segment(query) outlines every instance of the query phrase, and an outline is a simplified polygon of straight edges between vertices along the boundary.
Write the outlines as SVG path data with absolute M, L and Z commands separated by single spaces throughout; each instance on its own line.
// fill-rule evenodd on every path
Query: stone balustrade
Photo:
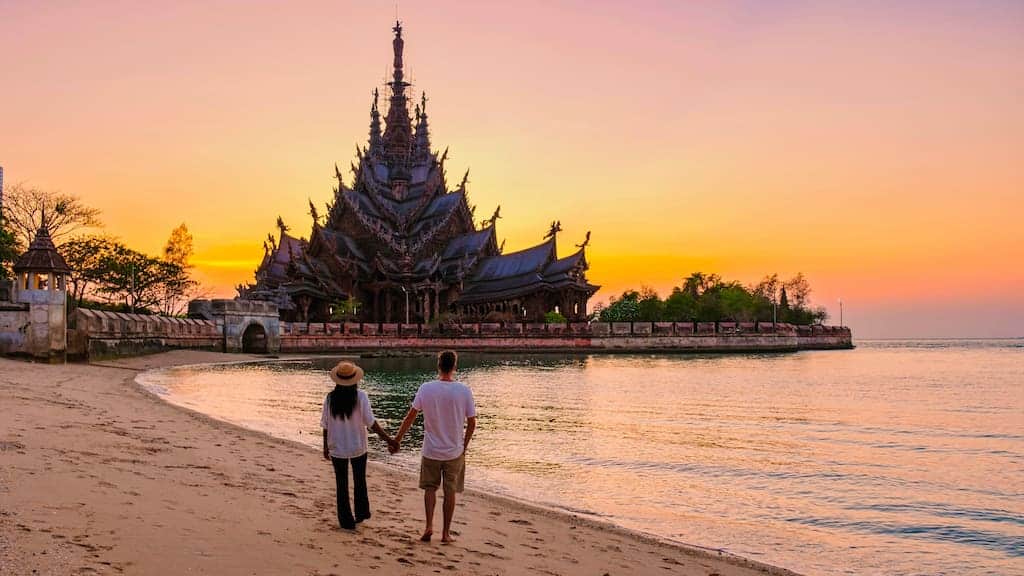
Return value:
M 852 336 L 848 328 L 830 326 L 800 327 L 783 323 L 677 322 L 509 323 L 413 324 L 373 323 L 298 323 L 280 322 L 280 348 L 282 352 L 349 352 L 451 348 L 502 351 L 588 352 L 614 351 L 704 352 L 769 351 L 789 351 L 807 349 L 839 349 L 852 347 Z
M 465 323 L 449 325 L 345 322 L 341 323 L 318 323 L 280 322 L 281 337 L 300 335 L 347 336 L 355 337 L 376 336 L 388 337 L 403 336 L 485 337 L 530 336 L 541 337 L 582 335 L 590 337 L 615 337 L 726 336 L 777 335 L 796 336 L 827 335 L 837 336 L 850 334 L 849 328 L 833 326 L 798 326 L 784 323 L 740 322 L 611 322 L 541 323 Z

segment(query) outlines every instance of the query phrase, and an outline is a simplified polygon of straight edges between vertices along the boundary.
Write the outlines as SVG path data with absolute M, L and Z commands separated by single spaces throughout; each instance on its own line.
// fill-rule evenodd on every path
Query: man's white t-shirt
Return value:
M 361 456 L 367 452 L 367 428 L 373 425 L 375 420 L 368 397 L 363 390 L 357 390 L 358 403 L 348 418 L 332 417 L 330 409 L 330 394 L 325 398 L 320 426 L 327 431 L 327 439 L 330 456 L 337 458 L 355 458 Z
M 424 437 L 422 455 L 428 459 L 446 461 L 458 458 L 464 452 L 464 426 L 467 418 L 476 416 L 475 404 L 472 393 L 467 386 L 459 382 L 436 380 L 421 384 L 412 404 L 413 408 L 423 413 L 424 423 Z

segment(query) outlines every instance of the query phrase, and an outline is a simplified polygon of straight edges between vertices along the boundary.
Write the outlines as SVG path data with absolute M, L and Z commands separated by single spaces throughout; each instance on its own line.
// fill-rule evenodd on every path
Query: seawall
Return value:
M 172 349 L 285 353 L 310 353 L 428 351 L 449 348 L 464 350 L 493 351 L 600 353 L 623 352 L 692 353 L 776 352 L 852 348 L 852 336 L 849 328 L 762 323 L 744 323 L 640 322 L 544 324 L 516 323 L 475 323 L 438 326 L 434 325 L 384 323 L 287 323 L 257 315 L 224 316 L 213 320 L 173 318 L 80 309 L 75 311 L 68 334 L 68 354 L 74 358 L 99 359 L 149 353 Z M 251 340 L 250 344 L 265 346 L 262 350 L 246 348 L 246 340 L 241 334 L 255 328 L 264 338 Z
M 304 323 L 281 323 L 280 351 L 284 353 L 357 352 L 454 349 L 488 351 L 560 352 L 645 352 L 678 353 L 781 352 L 787 351 L 848 349 L 853 347 L 851 331 L 847 328 L 820 326 L 799 327 L 779 324 L 691 323 L 666 323 L 637 322 L 629 323 L 519 324 L 465 324 L 440 328 L 414 324 Z

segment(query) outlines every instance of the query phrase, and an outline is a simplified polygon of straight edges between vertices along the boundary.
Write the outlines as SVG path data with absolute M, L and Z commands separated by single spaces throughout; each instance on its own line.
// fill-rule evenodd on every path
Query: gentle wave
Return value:
M 911 512 L 916 513 L 925 513 L 937 516 L 942 516 L 954 518 L 964 518 L 986 522 L 993 522 L 1000 523 L 1004 522 L 1024 526 L 1024 515 L 1015 514 L 1009 510 L 997 509 L 976 509 L 952 507 L 947 504 L 931 502 L 914 502 L 912 503 L 895 503 L 846 506 L 850 510 L 865 510 L 882 512 L 899 513 Z
M 787 522 L 854 532 L 896 536 L 968 545 L 1003 553 L 1012 557 L 1024 557 L 1024 538 L 1009 536 L 999 532 L 970 529 L 962 526 L 935 524 L 908 524 L 888 522 L 862 521 L 852 521 L 840 518 L 810 517 L 788 517 Z
M 885 476 L 862 473 L 829 471 L 804 472 L 787 470 L 769 471 L 750 468 L 729 467 L 699 463 L 677 463 L 600 459 L 580 457 L 564 459 L 565 461 L 587 467 L 610 469 L 618 468 L 629 471 L 658 470 L 711 478 L 783 481 L 772 486 L 775 491 L 788 492 L 787 486 L 797 486 L 809 482 L 824 483 L 819 487 L 834 491 L 837 483 L 859 488 L 872 487 L 912 490 L 919 488 L 923 489 L 962 492 L 998 498 L 1021 498 L 1024 494 L 1020 492 L 964 487 L 951 482 L 932 480 L 913 480 L 892 476 Z M 827 494 L 823 492 L 823 497 L 833 502 L 845 501 L 842 497 Z

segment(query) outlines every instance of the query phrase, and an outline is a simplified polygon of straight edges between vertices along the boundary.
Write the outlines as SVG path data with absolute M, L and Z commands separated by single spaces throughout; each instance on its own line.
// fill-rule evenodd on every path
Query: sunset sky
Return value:
M 1024 336 L 1024 3 L 1019 1 L 683 2 L 454 2 L 401 2 L 406 62 L 416 92 L 427 91 L 434 147 L 449 148 L 449 179 L 471 168 L 469 191 L 481 219 L 502 204 L 499 231 L 510 251 L 537 243 L 552 219 L 561 219 L 563 253 L 592 229 L 590 278 L 602 287 L 599 300 L 644 283 L 664 294 L 695 269 L 751 282 L 768 273 L 808 275 L 816 303 L 827 307 L 838 324 L 838 298 L 856 338 Z M 197 274 L 217 295 L 233 295 L 232 285 L 249 280 L 278 214 L 297 232 L 309 234 L 308 198 L 320 205 L 330 200 L 335 162 L 345 171 L 367 136 L 372 88 L 381 84 L 390 60 L 394 2 L 0 2 L 0 160 L 7 181 L 75 193 L 102 211 L 107 230 L 137 249 L 157 253 L 174 227 L 184 221 L 195 235 Z

